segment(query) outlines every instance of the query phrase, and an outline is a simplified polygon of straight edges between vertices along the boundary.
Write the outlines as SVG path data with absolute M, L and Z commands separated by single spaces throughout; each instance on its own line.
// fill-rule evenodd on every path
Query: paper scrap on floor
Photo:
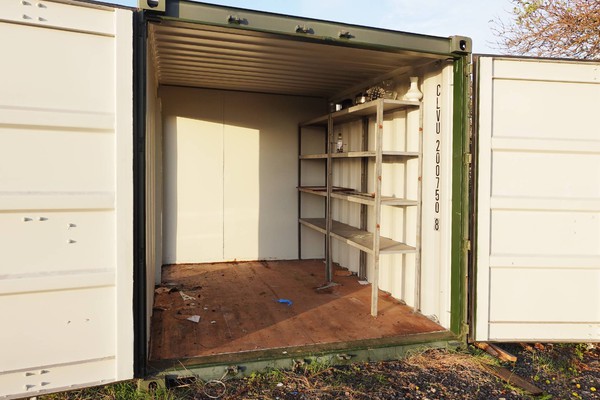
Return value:
M 199 323 L 200 319 L 200 316 L 198 315 L 194 315 L 192 316 L 187 318 L 187 320 L 191 321 L 192 322 Z

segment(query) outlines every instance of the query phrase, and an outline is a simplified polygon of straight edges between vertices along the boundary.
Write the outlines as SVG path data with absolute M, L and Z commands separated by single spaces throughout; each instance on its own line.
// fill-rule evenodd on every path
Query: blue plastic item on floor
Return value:
M 287 304 L 289 306 L 290 306 L 294 303 L 290 300 L 286 299 L 278 299 L 277 301 L 278 303 Z

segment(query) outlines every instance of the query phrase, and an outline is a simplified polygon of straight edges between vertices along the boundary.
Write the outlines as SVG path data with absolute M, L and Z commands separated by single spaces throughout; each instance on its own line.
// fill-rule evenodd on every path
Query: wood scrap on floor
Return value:
M 488 370 L 493 374 L 506 382 L 519 388 L 529 393 L 534 396 L 538 396 L 543 394 L 543 390 L 533 384 L 525 379 L 517 375 L 505 368 L 499 366 L 484 364 L 484 367 Z
M 492 356 L 504 361 L 513 362 L 517 362 L 517 357 L 495 345 L 490 343 L 479 342 L 475 342 L 474 345 L 479 348 L 485 351 Z
M 524 343 L 522 342 L 518 344 L 525 350 L 531 352 L 533 351 L 533 347 L 527 343 Z
M 540 350 L 538 351 L 543 351 L 545 350 L 545 346 L 541 343 L 535 343 L 534 345 L 535 349 Z

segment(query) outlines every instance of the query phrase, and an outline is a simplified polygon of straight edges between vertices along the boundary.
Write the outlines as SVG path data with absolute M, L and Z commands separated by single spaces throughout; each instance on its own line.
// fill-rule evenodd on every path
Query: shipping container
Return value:
M 0 398 L 19 398 L 139 377 L 161 384 L 175 377 L 219 378 L 316 359 L 340 363 L 401 357 L 409 348 L 473 341 L 600 341 L 600 128 L 594 118 L 600 99 L 600 62 L 472 55 L 469 37 L 437 37 L 177 0 L 141 0 L 137 9 L 72 0 L 0 0 L 0 132 L 0 306 L 6 321 L 0 333 Z

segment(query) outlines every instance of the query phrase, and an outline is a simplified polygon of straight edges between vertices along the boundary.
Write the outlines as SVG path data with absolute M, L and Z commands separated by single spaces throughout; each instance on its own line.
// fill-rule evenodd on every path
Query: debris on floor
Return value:
M 155 295 L 153 311 L 165 313 L 170 318 L 181 321 L 189 321 L 197 324 L 201 322 L 201 315 L 203 308 L 206 312 L 207 307 L 199 304 L 201 296 L 198 291 L 203 287 L 199 286 L 187 286 L 181 283 L 175 283 L 169 282 L 161 285 L 155 288 Z
M 282 304 L 286 304 L 288 306 L 292 306 L 293 302 L 292 301 L 288 299 L 285 299 L 281 298 L 283 299 L 278 299 L 277 302 Z
M 199 323 L 201 317 L 198 315 L 194 315 L 192 316 L 187 318 L 187 320 L 192 322 Z
M 314 289 L 317 290 L 317 291 L 329 289 L 339 285 L 338 283 L 331 281 L 332 282 L 328 282 L 323 285 Z
M 195 299 L 194 297 L 190 296 L 182 291 L 179 291 L 179 292 L 181 296 L 184 301 L 194 301 Z

